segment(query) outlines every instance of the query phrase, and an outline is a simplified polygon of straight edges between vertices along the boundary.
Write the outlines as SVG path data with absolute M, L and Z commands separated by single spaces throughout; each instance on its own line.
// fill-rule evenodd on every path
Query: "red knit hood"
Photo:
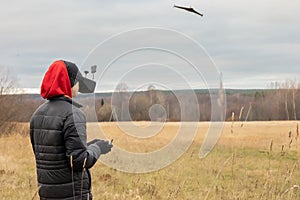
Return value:
M 66 65 L 62 60 L 58 60 L 51 64 L 43 79 L 41 87 L 41 96 L 45 99 L 49 99 L 49 98 L 61 95 L 66 95 L 72 98 L 72 94 L 71 85 Z

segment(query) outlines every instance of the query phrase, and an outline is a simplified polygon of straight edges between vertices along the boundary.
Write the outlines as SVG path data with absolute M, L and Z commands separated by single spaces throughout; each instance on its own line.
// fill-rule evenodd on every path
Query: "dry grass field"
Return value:
M 285 122 L 273 122 L 246 122 L 241 128 L 241 122 L 226 122 L 221 136 L 214 150 L 205 159 L 199 159 L 198 154 L 206 132 L 209 126 L 209 122 L 200 122 L 197 134 L 190 148 L 174 163 L 160 170 L 144 174 L 134 174 L 122 172 L 112 169 L 99 162 L 92 169 L 94 199 L 122 200 L 139 199 L 167 199 L 188 199 L 192 200 L 231 199 L 295 200 L 300 199 L 300 137 L 297 131 L 297 122 L 293 121 Z M 32 199 L 37 189 L 35 169 L 35 163 L 28 136 L 23 136 L 16 133 L 9 136 L 0 136 L 0 193 L 1 199 Z M 162 129 L 154 136 L 142 139 L 138 139 L 127 135 L 114 123 L 101 123 L 100 128 L 108 138 L 113 138 L 115 145 L 133 152 L 150 152 L 166 145 L 175 135 L 181 123 L 170 123 L 163 124 Z M 138 126 L 147 128 L 148 122 L 138 122 Z M 89 124 L 88 129 L 92 134 L 95 124 Z M 124 127 L 130 129 L 130 124 L 123 123 Z M 24 129 L 28 128 L 28 124 L 24 124 Z M 90 134 L 90 138 L 96 137 Z

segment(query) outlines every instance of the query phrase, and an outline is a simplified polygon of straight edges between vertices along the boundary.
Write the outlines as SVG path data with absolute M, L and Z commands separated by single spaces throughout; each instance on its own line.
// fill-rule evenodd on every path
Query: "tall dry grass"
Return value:
M 195 141 L 183 156 L 170 166 L 152 173 L 142 174 L 131 174 L 117 171 L 97 162 L 92 170 L 93 188 L 94 199 L 122 200 L 139 199 L 149 200 L 154 199 L 173 200 L 190 199 L 254 199 L 295 200 L 300 199 L 300 181 L 299 150 L 293 141 L 290 148 L 284 148 L 282 153 L 282 145 L 288 147 L 290 140 L 288 132 L 292 130 L 292 137 L 297 137 L 296 122 L 245 122 L 243 128 L 236 122 L 233 127 L 231 122 L 227 122 L 216 147 L 205 159 L 199 160 L 198 155 L 199 149 L 209 125 L 208 123 L 201 123 Z M 0 193 L 1 199 L 32 199 L 37 188 L 34 159 L 29 138 L 18 134 L 0 137 Z M 131 151 L 148 152 L 165 145 L 175 135 L 171 132 L 178 130 L 178 123 L 168 123 L 161 132 L 148 141 L 144 139 L 133 139 L 129 136 L 124 135 L 120 129 L 113 123 L 103 123 L 102 128 L 109 138 L 114 138 L 114 144 Z M 234 128 L 234 134 L 229 134 L 231 129 Z
M 35 170 L 35 163 L 31 146 L 29 139 L 28 134 L 24 134 L 28 128 L 27 124 L 23 126 L 19 124 L 18 127 L 17 133 L 13 133 L 9 135 L 0 136 L 0 195 L 1 199 L 31 199 L 35 192 L 37 186 Z

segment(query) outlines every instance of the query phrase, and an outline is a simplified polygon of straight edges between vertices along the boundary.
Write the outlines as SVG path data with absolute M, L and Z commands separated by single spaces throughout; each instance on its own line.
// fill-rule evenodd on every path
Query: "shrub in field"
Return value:
M 101 106 L 98 110 L 97 115 L 98 121 L 102 122 L 103 121 L 112 121 L 114 120 L 112 114 L 112 109 L 110 104 L 103 104 L 103 106 Z

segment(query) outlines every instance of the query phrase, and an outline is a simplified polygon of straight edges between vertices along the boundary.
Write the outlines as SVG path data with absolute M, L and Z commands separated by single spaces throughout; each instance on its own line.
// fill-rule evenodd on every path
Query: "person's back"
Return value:
M 72 80 L 72 75 L 68 70 L 68 65 L 73 64 L 63 61 L 56 61 L 50 67 L 44 78 L 41 91 L 41 95 L 48 100 L 37 109 L 31 118 L 30 127 L 30 135 L 32 146 L 36 160 L 37 176 L 39 187 L 39 193 L 40 199 L 92 199 L 91 192 L 91 179 L 89 170 L 95 163 L 101 154 L 109 152 L 112 146 L 107 141 L 99 140 L 95 140 L 91 145 L 87 146 L 86 139 L 86 121 L 84 113 L 79 109 L 81 106 L 72 100 L 72 92 L 76 84 L 76 80 Z

